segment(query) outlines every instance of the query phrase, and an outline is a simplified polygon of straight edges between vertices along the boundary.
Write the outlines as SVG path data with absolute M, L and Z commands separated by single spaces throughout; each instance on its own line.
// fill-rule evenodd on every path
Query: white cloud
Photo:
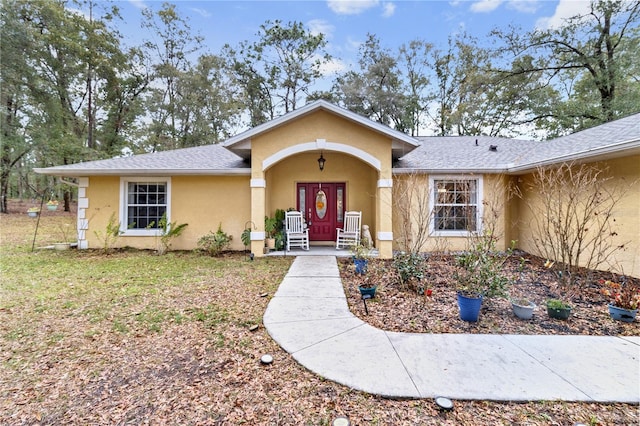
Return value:
M 328 6 L 334 13 L 342 15 L 352 15 L 359 14 L 367 10 L 375 7 L 379 5 L 379 0 L 328 0 L 327 2 Z
M 311 34 L 314 35 L 323 34 L 327 40 L 332 38 L 335 30 L 335 27 L 327 21 L 320 19 L 313 19 L 307 23 L 307 27 L 308 27 Z
M 207 18 L 212 16 L 212 14 L 208 11 L 204 9 L 198 8 L 193 8 L 193 7 L 189 9 L 203 17 Z
M 323 76 L 329 76 L 344 72 L 349 68 L 345 62 L 338 58 L 333 58 L 328 62 L 323 64 L 320 70 Z
M 556 8 L 554 15 L 550 17 L 544 17 L 537 20 L 536 24 L 536 28 L 543 30 L 557 28 L 561 27 L 566 19 L 574 16 L 587 14 L 590 10 L 590 2 L 585 0 L 575 1 L 577 0 L 560 0 Z
M 387 2 L 383 4 L 383 16 L 386 17 L 390 17 L 394 15 L 396 7 L 395 3 Z
M 144 2 L 144 0 L 129 0 L 129 4 L 130 3 L 135 7 L 139 9 L 147 9 L 147 5 Z
M 493 11 L 499 7 L 503 0 L 480 0 L 475 2 L 469 7 L 472 12 L 484 13 Z
M 507 8 L 514 10 L 524 13 L 535 13 L 538 9 L 540 5 L 539 0 L 510 0 L 507 4 Z

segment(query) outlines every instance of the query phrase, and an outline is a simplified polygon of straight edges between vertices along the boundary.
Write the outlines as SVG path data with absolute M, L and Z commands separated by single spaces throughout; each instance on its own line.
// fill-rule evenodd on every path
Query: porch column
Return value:
M 255 225 L 256 229 L 251 231 L 251 251 L 256 257 L 260 257 L 264 256 L 265 237 L 264 224 L 266 192 L 266 182 L 264 178 L 255 178 L 250 181 L 251 189 L 251 219 Z
M 379 252 L 379 257 L 383 259 L 389 259 L 393 257 L 393 233 L 392 210 L 392 187 L 393 183 L 392 179 L 378 179 L 377 190 L 378 193 L 376 207 L 376 214 L 377 222 L 376 227 L 377 231 L 376 236 L 376 246 Z

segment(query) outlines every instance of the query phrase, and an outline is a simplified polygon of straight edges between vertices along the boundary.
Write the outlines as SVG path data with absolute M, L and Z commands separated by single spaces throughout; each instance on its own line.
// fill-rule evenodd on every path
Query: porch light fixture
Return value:
M 323 157 L 322 151 L 321 154 L 319 158 L 317 159 L 320 171 L 323 171 L 325 163 L 326 160 Z

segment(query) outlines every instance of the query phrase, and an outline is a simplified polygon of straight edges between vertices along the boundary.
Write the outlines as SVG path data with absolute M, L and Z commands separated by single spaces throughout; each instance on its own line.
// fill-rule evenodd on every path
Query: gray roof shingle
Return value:
M 245 174 L 250 174 L 250 165 L 240 157 L 226 149 L 221 145 L 215 144 L 167 151 L 79 163 L 36 170 L 47 174 L 68 176 L 95 175 L 147 174 L 198 175 Z
M 420 146 L 397 161 L 393 169 L 399 172 L 413 170 L 435 173 L 461 173 L 465 172 L 478 173 L 515 173 L 529 171 L 537 166 L 575 160 L 609 158 L 640 153 L 640 114 L 635 114 L 625 118 L 548 141 L 521 140 L 482 136 L 430 137 L 419 137 Z M 497 147 L 495 151 L 489 149 L 492 145 Z
M 611 158 L 640 153 L 640 113 L 573 134 L 547 141 L 535 141 L 482 136 L 460 136 L 407 138 L 415 141 L 415 145 L 406 143 L 400 147 L 410 151 L 395 162 L 394 171 L 399 172 L 415 170 L 432 173 L 521 173 L 532 170 L 537 166 L 575 160 Z M 63 176 L 128 175 L 250 175 L 250 164 L 238 155 L 230 151 L 225 143 L 103 160 L 39 169 L 34 170 L 39 173 Z M 314 108 L 324 107 L 324 104 L 316 104 Z M 239 136 L 229 140 L 243 139 Z

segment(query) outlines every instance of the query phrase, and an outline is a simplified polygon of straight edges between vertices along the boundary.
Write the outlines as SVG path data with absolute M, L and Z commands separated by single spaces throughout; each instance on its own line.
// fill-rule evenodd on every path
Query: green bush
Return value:
M 424 277 L 426 266 L 426 258 L 419 253 L 413 253 L 399 252 L 394 255 L 393 264 L 399 276 L 403 286 L 415 281 L 421 281 Z
M 500 253 L 495 250 L 495 242 L 491 235 L 481 235 L 476 240 L 470 249 L 457 257 L 457 265 L 462 269 L 456 272 L 455 276 L 458 282 L 458 287 L 460 291 L 473 294 L 480 294 L 487 298 L 498 297 L 506 297 L 510 283 L 510 279 L 503 274 L 503 266 L 509 255 L 510 251 L 506 253 Z
M 223 231 L 220 222 L 218 229 L 215 233 L 211 232 L 206 235 L 202 237 L 198 240 L 198 248 L 204 251 L 211 256 L 217 256 L 221 254 L 225 249 L 229 248 L 232 237 Z

